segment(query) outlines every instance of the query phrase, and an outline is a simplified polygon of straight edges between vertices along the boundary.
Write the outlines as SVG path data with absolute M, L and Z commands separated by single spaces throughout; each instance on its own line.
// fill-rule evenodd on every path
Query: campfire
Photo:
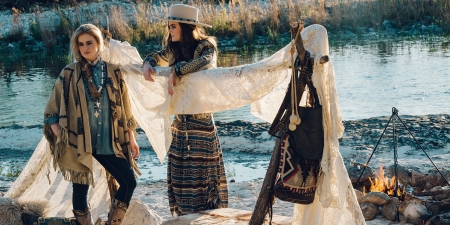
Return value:
M 447 182 L 438 171 L 430 171 L 426 174 L 414 169 L 408 169 L 400 165 L 397 168 L 398 182 L 397 194 L 395 196 L 396 184 L 396 178 L 394 175 L 394 165 L 388 167 L 387 174 L 381 165 L 378 170 L 370 169 L 366 175 L 362 185 L 355 191 L 362 211 L 366 221 L 374 219 L 378 216 L 382 216 L 387 220 L 405 222 L 416 225 L 429 224 L 450 224 L 450 187 Z M 360 173 L 355 173 L 354 177 L 350 178 L 356 181 Z M 450 180 L 450 172 L 446 171 L 445 177 Z
M 402 198 L 404 191 L 404 187 L 405 186 L 400 183 L 398 184 L 397 195 L 393 195 L 396 189 L 395 175 L 390 178 L 388 178 L 385 174 L 385 172 L 382 166 L 380 166 L 378 171 L 379 172 L 375 173 L 375 177 L 373 180 L 370 176 L 369 179 L 371 185 L 369 189 L 369 192 L 381 192 L 386 194 L 389 196 L 395 196 L 399 198 L 400 200 L 404 200 Z M 366 194 L 366 191 L 364 186 L 363 193 Z

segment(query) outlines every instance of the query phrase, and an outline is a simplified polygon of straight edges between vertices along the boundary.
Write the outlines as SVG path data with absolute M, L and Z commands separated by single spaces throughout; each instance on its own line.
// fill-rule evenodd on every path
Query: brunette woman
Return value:
M 168 196 L 171 213 L 181 215 L 209 209 L 223 208 L 228 206 L 228 192 L 221 148 L 213 118 L 212 113 L 201 113 L 197 114 L 181 114 L 175 115 L 172 125 L 172 140 L 168 155 Z M 216 67 L 217 50 L 215 37 L 207 36 L 202 26 L 211 26 L 198 22 L 198 8 L 182 4 L 174 4 L 169 9 L 169 17 L 164 19 L 168 22 L 168 31 L 166 35 L 164 49 L 150 54 L 144 59 L 144 76 L 146 80 L 153 81 L 152 75 L 156 75 L 153 66 L 171 66 L 171 71 L 168 84 L 168 91 L 171 96 L 175 91 L 176 80 L 200 70 Z

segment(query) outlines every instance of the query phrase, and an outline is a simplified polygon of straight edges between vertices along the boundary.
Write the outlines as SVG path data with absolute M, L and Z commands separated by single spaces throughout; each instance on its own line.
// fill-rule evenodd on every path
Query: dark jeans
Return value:
M 101 155 L 93 154 L 94 158 L 116 179 L 120 186 L 115 195 L 114 198 L 125 203 L 129 205 L 133 192 L 137 185 L 133 170 L 129 162 L 125 159 L 116 157 L 115 155 Z M 73 194 L 72 198 L 73 204 L 73 210 L 80 210 L 84 211 L 88 205 L 87 200 L 89 185 L 79 184 L 73 183 Z

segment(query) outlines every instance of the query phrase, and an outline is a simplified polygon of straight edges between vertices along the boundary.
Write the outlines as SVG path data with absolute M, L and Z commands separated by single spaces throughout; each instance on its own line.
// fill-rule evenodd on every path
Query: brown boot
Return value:
M 91 225 L 93 224 L 92 217 L 89 205 L 84 212 L 81 210 L 73 210 L 73 212 L 78 223 L 78 224 L 83 225 Z
M 125 216 L 127 208 L 128 208 L 127 204 L 116 199 L 112 199 L 112 203 L 110 209 L 110 211 L 108 215 L 108 220 L 107 225 L 121 225 Z

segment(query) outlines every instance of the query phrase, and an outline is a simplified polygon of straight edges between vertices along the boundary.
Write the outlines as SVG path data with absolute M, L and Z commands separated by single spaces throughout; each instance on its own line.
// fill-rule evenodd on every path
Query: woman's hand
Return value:
M 153 80 L 152 75 L 156 75 L 156 71 L 154 69 L 149 63 L 148 61 L 144 63 L 143 72 L 144 79 L 148 81 L 154 82 L 154 78 Z
M 171 71 L 170 76 L 169 74 L 168 87 L 168 91 L 169 95 L 171 95 L 172 96 L 174 92 L 173 87 L 176 86 L 176 81 L 177 77 L 175 73 L 175 71 Z
M 53 123 L 55 124 L 51 124 L 51 128 L 53 132 L 55 135 L 56 136 L 58 136 L 59 128 L 58 123 Z
M 130 147 L 133 155 L 133 159 L 137 159 L 139 157 L 140 151 L 139 147 L 134 136 L 134 132 L 131 130 L 128 131 L 129 135 Z

